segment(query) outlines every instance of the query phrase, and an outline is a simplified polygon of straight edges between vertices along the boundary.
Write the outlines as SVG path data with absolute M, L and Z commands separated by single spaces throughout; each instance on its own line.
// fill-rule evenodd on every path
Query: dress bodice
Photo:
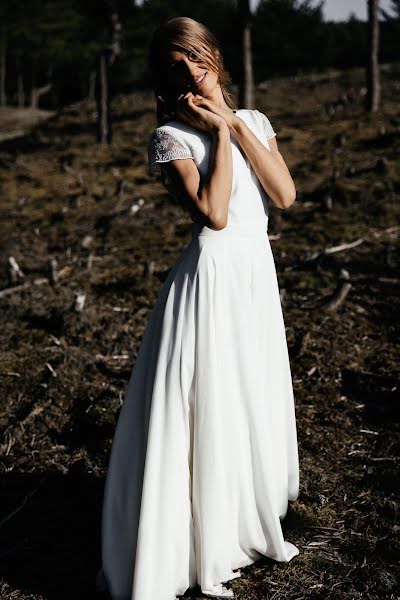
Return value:
M 202 179 L 208 172 L 212 139 L 210 134 L 202 131 L 178 119 L 174 119 L 157 128 L 149 137 L 148 148 L 149 174 L 160 174 L 159 163 L 167 162 L 176 159 L 193 158 Z M 233 170 L 232 191 L 228 211 L 228 222 L 227 227 L 248 227 L 257 222 L 258 226 L 263 225 L 267 228 L 268 220 L 268 196 L 258 179 L 248 160 L 241 149 L 234 133 L 230 132 L 232 152 Z M 268 118 L 262 113 L 255 109 L 241 109 L 236 111 L 237 116 L 243 120 L 265 147 L 269 149 L 268 139 L 276 135 Z

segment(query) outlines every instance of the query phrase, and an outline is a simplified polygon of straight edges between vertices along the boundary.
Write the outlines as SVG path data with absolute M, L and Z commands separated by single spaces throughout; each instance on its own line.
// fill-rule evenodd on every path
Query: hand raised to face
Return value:
M 186 94 L 181 94 L 178 99 L 176 112 L 176 116 L 194 127 L 207 132 L 212 132 L 225 124 L 226 120 L 223 115 L 213 111 L 207 105 L 206 99 L 199 95 L 195 95 L 191 92 L 187 92 Z
M 222 107 L 217 104 L 213 101 L 198 95 L 194 97 L 198 99 L 199 97 L 200 101 L 196 101 L 196 105 L 205 109 L 224 119 L 230 129 L 232 129 L 235 121 L 238 118 L 235 113 L 232 109 L 226 106 Z

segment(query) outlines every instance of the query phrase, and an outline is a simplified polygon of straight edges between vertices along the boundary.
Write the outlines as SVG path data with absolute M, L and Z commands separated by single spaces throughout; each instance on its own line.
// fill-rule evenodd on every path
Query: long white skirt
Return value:
M 186 245 L 165 280 L 147 325 L 117 422 L 105 484 L 102 520 L 102 565 L 97 578 L 98 589 L 106 586 L 114 600 L 170 600 L 199 584 L 203 592 L 210 594 L 226 593 L 222 583 L 241 575 L 236 569 L 251 564 L 264 555 L 278 561 L 289 561 L 299 553 L 298 547 L 283 539 L 281 521 L 286 514 L 289 500 L 295 500 L 299 493 L 299 464 L 293 391 L 286 337 L 275 266 L 267 232 L 260 228 L 231 228 L 218 231 L 206 228 Z

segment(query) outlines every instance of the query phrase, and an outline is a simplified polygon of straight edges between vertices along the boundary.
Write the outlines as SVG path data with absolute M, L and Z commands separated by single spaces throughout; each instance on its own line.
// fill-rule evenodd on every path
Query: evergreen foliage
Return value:
M 8 104 L 17 104 L 18 77 L 22 80 L 27 99 L 32 88 L 52 82 L 51 92 L 40 99 L 40 107 L 55 108 L 88 95 L 90 77 L 95 68 L 98 55 L 110 42 L 109 14 L 112 7 L 117 10 L 123 25 L 122 53 L 114 67 L 113 76 L 113 90 L 125 91 L 149 87 L 150 79 L 147 69 L 147 49 L 154 27 L 173 16 L 185 15 L 203 22 L 215 33 L 223 48 L 226 65 L 236 82 L 240 60 L 237 33 L 236 0 L 204 0 L 200 3 L 188 4 L 186 0 L 146 0 L 139 6 L 132 0 L 87 0 L 83 2 L 76 0 L 2 0 L 0 7 L 0 46 L 4 49 L 6 60 L 6 96 Z M 258 83 L 273 76 L 323 70 L 328 67 L 344 68 L 364 65 L 366 53 L 366 24 L 352 16 L 346 23 L 323 22 L 322 14 L 323 0 L 317 4 L 307 0 L 261 0 L 252 18 L 254 79 Z M 382 15 L 380 62 L 398 61 L 398 40 L 400 32 L 400 0 L 392 0 L 391 11 Z

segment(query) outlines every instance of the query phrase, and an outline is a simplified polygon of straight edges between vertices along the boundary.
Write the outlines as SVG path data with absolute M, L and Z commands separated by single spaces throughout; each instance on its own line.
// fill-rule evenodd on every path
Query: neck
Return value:
M 228 108 L 228 106 L 226 103 L 222 93 L 221 87 L 217 84 L 216 86 L 212 92 L 205 97 L 210 100 L 216 104 L 218 106 L 222 108 Z

